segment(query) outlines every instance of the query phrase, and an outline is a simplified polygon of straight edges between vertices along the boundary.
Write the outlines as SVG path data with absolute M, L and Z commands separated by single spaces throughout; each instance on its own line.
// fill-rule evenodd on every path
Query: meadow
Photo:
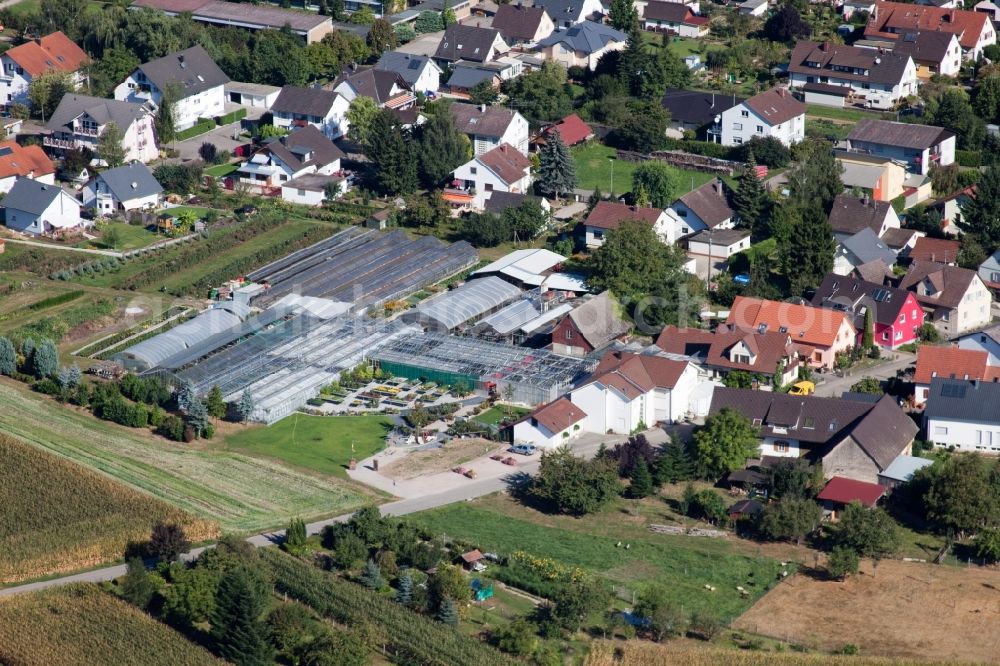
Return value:
M 173 666 L 221 666 L 225 663 L 172 629 L 139 610 L 92 585 L 77 585 L 0 599 L 0 663 L 22 666 L 76 666 L 80 664 L 113 664 L 117 666 L 148 666 L 152 664 L 169 664 Z
M 225 531 L 255 532 L 285 525 L 291 517 L 316 518 L 347 513 L 371 501 L 367 494 L 344 482 L 298 472 L 280 464 L 228 451 L 205 449 L 202 442 L 187 444 L 170 442 L 144 431 L 133 430 L 94 418 L 87 413 L 63 406 L 10 380 L 1 379 L 0 386 L 0 430 L 42 449 L 47 450 L 101 472 L 198 516 L 217 521 Z
M 215 537 L 219 531 L 215 523 L 197 518 L 150 496 L 57 456 L 43 452 L 11 437 L 0 435 L 0 505 L 5 509 L 0 514 L 0 583 L 9 583 L 46 575 L 85 568 L 122 557 L 128 545 L 146 540 L 154 524 L 159 521 L 180 524 L 194 541 L 199 541 Z
M 634 515 L 628 502 L 621 500 L 603 512 L 582 518 L 548 515 L 523 506 L 506 496 L 495 495 L 412 515 L 408 519 L 431 530 L 501 554 L 522 550 L 534 556 L 553 559 L 566 566 L 576 566 L 595 574 L 626 590 L 640 591 L 653 582 L 664 586 L 670 599 L 689 613 L 707 612 L 728 623 L 745 611 L 772 586 L 781 570 L 779 562 L 766 557 L 740 552 L 728 540 L 654 534 L 647 529 L 647 515 Z M 736 588 L 738 584 L 751 592 L 743 598 Z M 706 590 L 705 585 L 716 587 L 715 591 Z
M 315 416 L 296 413 L 269 426 L 260 426 L 243 429 L 228 437 L 225 443 L 229 450 L 280 460 L 292 466 L 307 469 L 327 475 L 346 478 L 346 470 L 351 459 L 362 460 L 380 451 L 385 446 L 385 436 L 391 428 L 391 421 L 384 416 L 376 415 L 354 416 Z
M 575 162 L 578 181 L 577 188 L 590 190 L 599 189 L 606 195 L 611 194 L 612 178 L 614 182 L 614 193 L 619 196 L 632 190 L 632 174 L 640 163 L 617 159 L 611 160 L 617 153 L 616 149 L 596 142 L 592 142 L 582 146 L 574 148 L 570 152 Z M 713 176 L 703 172 L 678 168 L 681 187 L 678 195 L 684 194 L 711 180 Z

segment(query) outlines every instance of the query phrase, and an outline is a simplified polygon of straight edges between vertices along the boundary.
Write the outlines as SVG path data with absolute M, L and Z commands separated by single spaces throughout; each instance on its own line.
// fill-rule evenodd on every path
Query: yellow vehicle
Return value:
M 788 395 L 803 396 L 814 394 L 815 390 L 815 384 L 810 381 L 800 381 L 792 386 L 792 388 L 788 391 Z

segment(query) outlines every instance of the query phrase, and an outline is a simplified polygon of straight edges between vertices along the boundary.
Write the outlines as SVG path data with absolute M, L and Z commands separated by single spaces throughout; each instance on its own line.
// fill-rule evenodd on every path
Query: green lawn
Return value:
M 702 40 L 691 38 L 673 38 L 667 48 L 680 59 L 692 54 L 697 54 L 701 55 L 710 51 L 725 50 L 726 46 L 722 44 L 706 42 Z M 702 57 L 703 64 L 706 57 Z
M 108 249 L 122 251 L 145 247 L 159 240 L 164 240 L 164 237 L 148 230 L 142 226 L 119 222 L 106 224 L 104 229 L 114 229 L 118 236 L 118 241 L 113 245 L 107 242 L 103 237 L 78 243 L 77 247 L 87 248 Z
M 212 209 L 208 207 L 198 206 L 176 206 L 178 207 L 166 208 L 159 212 L 167 212 L 176 217 L 187 211 L 193 212 L 200 219 L 204 218 L 207 213 Z
M 24 17 L 32 14 L 36 14 L 40 9 L 41 4 L 41 0 L 23 0 L 7 8 L 10 13 L 18 17 Z
M 499 424 L 507 415 L 508 409 L 515 419 L 529 412 L 529 410 L 517 407 L 496 406 L 488 409 L 475 417 L 475 420 L 486 425 L 495 426 Z
M 632 173 L 640 163 L 610 158 L 616 155 L 616 149 L 593 141 L 587 145 L 571 149 L 575 161 L 579 188 L 591 190 L 599 188 L 605 194 L 611 193 L 611 183 L 613 174 L 614 186 L 613 194 L 621 195 L 631 190 Z M 702 185 L 712 179 L 713 175 L 703 172 L 684 169 L 677 169 L 681 176 L 682 189 L 678 194 L 683 194 Z
M 234 172 L 239 168 L 239 164 L 232 163 L 234 164 L 221 164 L 212 166 L 204 169 L 204 174 L 218 178 L 224 177 Z
M 813 104 L 807 104 L 807 116 L 814 116 L 856 122 L 865 119 L 893 119 L 881 113 L 850 108 L 839 108 Z
M 727 540 L 653 534 L 629 515 L 628 503 L 623 499 L 600 514 L 581 519 L 543 514 L 517 505 L 511 500 L 493 496 L 470 502 L 456 504 L 412 515 L 409 519 L 432 530 L 502 554 L 522 550 L 539 557 L 553 558 L 563 565 L 580 567 L 631 590 L 640 590 L 653 583 L 664 586 L 672 601 L 683 606 L 686 612 L 708 611 L 726 621 L 731 621 L 747 609 L 773 585 L 781 569 L 780 564 L 772 559 L 739 553 Z M 750 590 L 750 595 L 744 599 L 736 589 L 738 585 Z M 706 589 L 706 584 L 716 588 L 714 592 Z
M 274 458 L 300 468 L 305 468 L 324 474 L 346 478 L 346 469 L 351 459 L 362 460 L 383 449 L 385 435 L 391 427 L 390 420 L 381 415 L 359 416 L 314 416 L 296 413 L 270 426 L 248 429 L 228 438 L 225 443 L 230 450 Z

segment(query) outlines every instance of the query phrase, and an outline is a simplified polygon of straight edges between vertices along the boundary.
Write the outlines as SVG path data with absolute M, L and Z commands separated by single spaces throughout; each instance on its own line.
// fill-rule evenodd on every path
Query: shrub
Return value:
M 955 150 L 955 159 L 958 164 L 963 167 L 976 168 L 982 166 L 982 155 L 980 151 L 960 150 Z

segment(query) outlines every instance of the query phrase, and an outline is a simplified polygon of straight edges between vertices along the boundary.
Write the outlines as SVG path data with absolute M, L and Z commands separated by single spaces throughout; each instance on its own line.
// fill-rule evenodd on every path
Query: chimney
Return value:
M 485 104 L 481 104 L 480 107 L 480 111 L 481 113 L 485 113 L 486 106 Z
M 712 95 L 710 108 L 714 109 L 715 103 L 715 94 L 713 91 Z
M 829 51 L 830 47 L 830 43 L 827 41 L 825 41 L 821 43 L 820 48 L 821 51 L 825 52 Z
M 722 182 L 717 179 L 713 182 L 713 186 L 718 196 L 722 197 L 723 193 Z
M 861 201 L 863 205 L 867 206 L 869 202 L 869 200 L 867 192 L 864 192 L 861 198 Z
M 777 94 L 781 97 L 785 97 L 786 95 L 786 89 L 781 87 L 780 87 L 776 89 Z

